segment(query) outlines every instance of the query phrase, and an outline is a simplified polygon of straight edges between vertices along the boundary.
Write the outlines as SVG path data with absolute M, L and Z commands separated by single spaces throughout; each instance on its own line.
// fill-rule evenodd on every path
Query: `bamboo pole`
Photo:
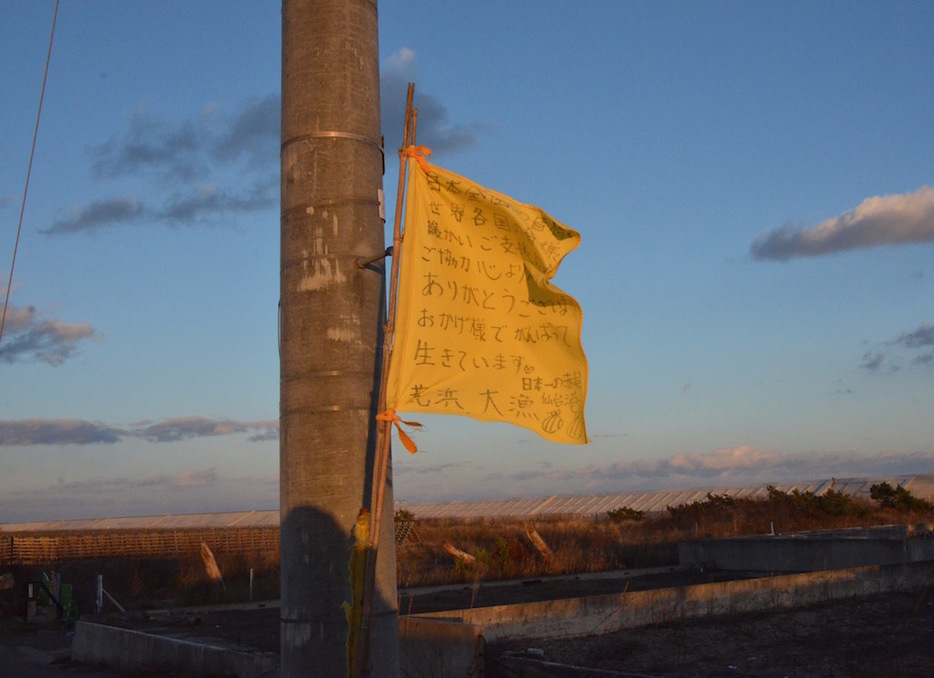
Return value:
M 389 459 L 391 455 L 391 421 L 382 421 L 378 422 L 377 441 L 377 454 L 374 467 L 370 506 L 370 546 L 368 552 L 359 644 L 358 648 L 359 658 L 357 665 L 362 671 L 362 675 L 370 675 L 369 653 L 373 598 L 376 586 L 375 575 Z M 380 414 L 386 410 L 386 394 L 395 323 L 399 262 L 403 237 L 402 228 L 402 217 L 408 160 L 402 151 L 409 145 L 414 143 L 416 112 L 413 108 L 414 84 L 409 82 L 407 93 L 402 147 L 400 151 L 399 175 L 393 229 L 393 253 L 390 272 L 388 312 L 384 332 L 383 359 L 378 406 Z

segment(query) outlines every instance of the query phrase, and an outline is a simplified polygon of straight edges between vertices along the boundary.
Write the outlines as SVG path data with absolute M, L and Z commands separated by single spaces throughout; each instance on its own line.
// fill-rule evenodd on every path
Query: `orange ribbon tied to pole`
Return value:
M 376 417 L 377 421 L 384 421 L 388 422 L 396 427 L 401 441 L 404 446 L 409 452 L 413 454 L 417 452 L 417 447 L 414 442 L 410 437 L 403 429 L 401 424 L 405 424 L 408 426 L 417 428 L 422 426 L 420 423 L 416 422 L 402 420 L 391 407 Z
M 431 170 L 427 160 L 431 153 L 431 149 L 425 146 L 412 145 L 414 146 L 408 146 L 400 150 L 400 155 L 410 158 L 414 158 L 424 172 L 428 173 Z

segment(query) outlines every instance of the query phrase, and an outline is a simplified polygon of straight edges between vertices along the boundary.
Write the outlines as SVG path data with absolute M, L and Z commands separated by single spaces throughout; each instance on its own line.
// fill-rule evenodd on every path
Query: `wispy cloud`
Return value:
M 883 452 L 873 455 L 865 455 L 849 452 L 790 454 L 748 446 L 715 449 L 707 453 L 689 452 L 655 460 L 629 460 L 606 464 L 559 465 L 541 464 L 534 468 L 524 468 L 511 473 L 493 472 L 474 464 L 452 469 L 436 468 L 429 484 L 408 473 L 400 474 L 395 497 L 414 503 L 547 496 L 558 493 L 562 495 L 737 487 L 751 485 L 797 483 L 834 477 L 884 477 L 934 472 L 934 449 L 910 454 Z
M 789 224 L 761 235 L 750 245 L 753 258 L 761 260 L 785 260 L 795 257 L 825 255 L 858 248 L 865 248 L 891 244 L 915 243 L 934 240 L 934 188 L 924 186 L 912 193 L 872 197 L 865 200 L 854 209 L 841 215 L 824 221 L 810 229 L 797 227 Z
M 625 482 L 626 489 L 687 488 L 700 485 L 719 487 L 763 483 L 800 482 L 817 478 L 836 477 L 854 477 L 929 472 L 934 466 L 934 451 L 914 454 L 898 454 L 883 452 L 876 455 L 863 455 L 847 452 L 802 454 L 792 455 L 746 446 L 723 448 L 707 453 L 690 453 L 677 455 L 669 459 L 649 462 L 623 462 L 604 467 L 591 469 L 585 473 L 589 488 L 597 484 L 607 487 L 614 481 Z
M 244 214 L 273 207 L 277 204 L 276 199 L 271 192 L 268 182 L 241 191 L 231 192 L 220 190 L 213 184 L 201 186 L 192 192 L 173 195 L 160 212 L 153 215 L 153 218 L 174 223 L 195 224 L 208 222 L 213 218 L 225 215 Z
M 211 152 L 215 159 L 225 164 L 230 164 L 242 159 L 246 161 L 246 167 L 278 166 L 281 131 L 281 100 L 279 94 L 247 100 L 234 116 L 226 120 L 212 142 Z
M 141 176 L 154 175 L 168 183 L 188 182 L 210 176 L 218 167 L 227 167 L 244 161 L 243 168 L 249 171 L 266 170 L 277 167 L 280 142 L 280 95 L 271 94 L 264 97 L 247 99 L 229 116 L 222 115 L 213 107 L 198 118 L 169 123 L 138 113 L 132 117 L 126 131 L 91 149 L 93 173 L 99 178 L 120 178 L 128 175 Z
M 62 236 L 149 224 L 193 226 L 227 222 L 240 215 L 276 207 L 279 196 L 278 166 L 281 122 L 281 99 L 277 93 L 242 101 L 236 110 L 226 115 L 211 106 L 201 115 L 170 122 L 137 111 L 128 121 L 126 129 L 90 149 L 90 172 L 99 181 L 141 180 L 140 194 L 107 197 L 76 206 L 40 232 L 49 236 Z M 453 152 L 476 146 L 480 135 L 490 130 L 490 124 L 451 122 L 447 108 L 428 92 L 416 91 L 416 104 L 419 109 L 419 142 L 432 148 L 435 153 Z M 405 48 L 387 60 L 381 74 L 382 119 L 387 151 L 393 153 L 401 144 L 407 83 L 414 78 L 415 53 Z
M 92 422 L 80 420 L 25 419 L 0 421 L 0 446 L 64 445 L 107 444 L 115 443 L 127 435 L 127 431 L 98 422 Z
M 173 126 L 164 121 L 155 120 L 138 111 L 130 120 L 127 130 L 92 148 L 92 171 L 97 178 L 114 178 L 153 172 L 166 181 L 195 179 L 207 172 L 207 166 L 203 159 L 204 151 L 203 147 L 209 136 L 206 120 L 184 120 Z
M 57 221 L 49 228 L 39 231 L 46 235 L 59 235 L 83 232 L 98 231 L 105 228 L 131 226 L 142 222 L 192 225 L 207 224 L 226 215 L 245 214 L 274 207 L 277 201 L 267 180 L 248 188 L 232 192 L 220 190 L 214 184 L 208 184 L 172 194 L 167 197 L 162 207 L 153 209 L 144 205 L 134 198 L 125 197 L 96 202 L 86 206 L 74 208 L 70 215 Z
M 416 87 L 414 104 L 418 109 L 418 121 L 417 140 L 419 144 L 430 147 L 434 153 L 452 153 L 476 146 L 481 135 L 490 131 L 493 126 L 487 123 L 476 122 L 453 124 L 447 109 L 436 97 Z M 406 96 L 408 83 L 416 81 L 416 53 L 410 49 L 402 48 L 382 64 L 380 81 L 382 125 L 386 139 L 386 152 L 394 152 L 401 146 L 404 123 Z
M 242 214 L 275 207 L 278 199 L 278 155 L 280 143 L 280 96 L 276 94 L 244 101 L 231 115 L 225 116 L 212 109 L 200 117 L 171 123 L 138 113 L 131 118 L 126 131 L 91 149 L 91 172 L 99 180 L 142 179 L 151 197 L 146 200 L 128 195 L 106 198 L 73 207 L 68 213 L 40 232 L 51 237 L 147 223 L 191 226 L 212 223 Z
M 71 209 L 68 215 L 56 221 L 48 228 L 39 231 L 47 235 L 56 235 L 81 232 L 132 224 L 141 220 L 146 215 L 143 205 L 133 197 L 119 197 L 94 202 L 83 206 L 77 206 Z
M 92 518 L 274 509 L 278 506 L 279 481 L 277 476 L 243 477 L 225 477 L 213 468 L 181 470 L 175 473 L 133 477 L 123 476 L 64 481 L 22 489 L 11 489 L 0 494 L 0 522 L 12 522 L 54 520 L 73 518 Z
M 55 485 L 55 490 L 72 494 L 93 494 L 104 493 L 117 489 L 123 491 L 157 487 L 168 489 L 187 488 L 206 488 L 218 482 L 218 475 L 214 468 L 207 469 L 183 471 L 173 475 L 159 475 L 136 478 L 123 477 L 61 482 Z
M 918 328 L 910 332 L 901 334 L 895 339 L 890 342 L 891 344 L 902 345 L 911 349 L 919 348 L 934 347 L 934 326 L 927 323 L 922 323 Z
M 927 323 L 922 323 L 919 327 L 910 332 L 901 334 L 890 342 L 890 345 L 901 346 L 910 350 L 925 349 L 923 352 L 916 354 L 912 360 L 913 364 L 926 366 L 934 364 L 934 326 Z
M 453 471 L 468 465 L 464 462 L 456 463 L 432 464 L 415 464 L 403 466 L 394 470 L 394 475 L 413 476 L 434 476 L 443 474 L 449 471 Z
M 279 428 L 277 420 L 276 422 L 270 422 L 268 426 L 264 428 L 259 432 L 250 436 L 248 439 L 251 442 L 257 442 L 274 441 L 279 440 Z
M 34 323 L 36 315 L 36 309 L 34 306 L 20 307 L 9 306 L 6 311 L 4 326 L 5 330 L 13 332 L 19 332 L 24 330 Z M 6 292 L 0 288 L 0 292 Z
M 60 365 L 77 351 L 80 342 L 99 336 L 89 323 L 68 323 L 45 317 L 33 307 L 10 307 L 7 311 L 6 321 L 4 325 L 4 335 L 0 344 L 0 362 L 10 364 L 22 362 L 41 362 L 55 366 Z
M 870 372 L 877 372 L 882 365 L 885 359 L 885 354 L 881 352 L 874 353 L 870 351 L 864 354 L 862 358 L 862 362 L 859 366 L 860 369 L 864 369 Z
M 202 417 L 184 417 L 170 419 L 160 422 L 142 422 L 124 428 L 99 422 L 59 419 L 25 419 L 0 421 L 0 446 L 67 445 L 80 445 L 96 443 L 116 443 L 129 438 L 144 439 L 153 443 L 169 443 L 192 438 L 254 433 L 247 440 L 254 442 L 277 439 L 279 424 L 277 420 L 243 422 L 226 419 L 210 419 Z
M 904 355 L 899 351 L 915 352 L 910 361 L 911 364 L 925 366 L 934 364 L 934 326 L 923 321 L 915 330 L 901 333 L 892 339 L 879 344 L 880 348 L 884 346 L 886 350 L 871 350 L 864 353 L 859 368 L 872 373 L 893 373 L 899 371 L 905 363 Z M 882 369 L 884 364 L 886 368 Z
M 273 430 L 278 434 L 278 421 L 242 422 L 225 419 L 210 419 L 202 417 L 183 417 L 170 419 L 160 422 L 132 428 L 132 434 L 153 442 L 173 442 L 187 438 L 206 437 L 243 433 L 255 430 L 261 430 L 264 437 Z

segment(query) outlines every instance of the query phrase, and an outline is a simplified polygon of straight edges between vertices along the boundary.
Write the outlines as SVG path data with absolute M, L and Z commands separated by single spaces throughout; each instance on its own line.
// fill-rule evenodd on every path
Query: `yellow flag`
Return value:
M 482 421 L 503 421 L 530 429 L 547 439 L 565 443 L 587 443 L 584 412 L 589 368 L 580 342 L 582 313 L 579 303 L 549 282 L 564 256 L 580 244 L 580 235 L 534 206 L 518 202 L 419 158 L 409 163 L 403 246 L 399 262 L 400 271 L 393 350 L 388 378 L 387 405 L 392 411 L 466 415 Z

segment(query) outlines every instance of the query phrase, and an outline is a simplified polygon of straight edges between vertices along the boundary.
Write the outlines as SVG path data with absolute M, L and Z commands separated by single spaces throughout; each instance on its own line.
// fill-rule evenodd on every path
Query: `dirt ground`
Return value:
M 934 591 L 921 590 L 911 593 L 895 593 L 828 603 L 796 610 L 754 613 L 723 618 L 677 622 L 599 636 L 559 641 L 520 641 L 487 647 L 488 676 L 503 676 L 534 675 L 704 676 L 708 677 L 731 676 L 934 676 Z M 511 586 L 468 586 L 399 597 L 402 613 L 455 609 L 710 582 L 736 577 L 735 573 L 672 572 L 632 578 L 579 578 L 528 581 Z M 165 633 L 188 626 L 188 632 L 204 638 L 216 637 L 243 649 L 278 652 L 278 608 L 269 608 L 247 612 L 224 611 L 159 615 L 129 621 L 136 627 L 157 626 Z
M 627 577 L 617 576 L 576 576 L 529 580 L 511 583 L 481 583 L 427 590 L 400 591 L 399 604 L 401 614 L 409 614 L 587 596 L 666 587 L 696 584 L 755 576 L 755 573 L 709 573 L 677 571 L 672 568 L 665 572 Z M 256 609 L 213 609 L 135 612 L 128 615 L 109 614 L 100 620 L 104 623 L 155 633 L 217 641 L 246 651 L 279 652 L 279 607 L 270 607 Z
M 524 640 L 487 647 L 488 676 L 625 676 L 634 677 L 729 676 L 934 676 L 934 589 L 837 601 L 795 610 L 751 613 L 722 618 L 673 622 L 595 637 L 546 641 Z M 499 604 L 708 582 L 727 577 L 710 573 L 667 573 L 649 577 L 532 581 L 510 586 L 469 586 L 400 597 L 400 607 L 403 613 Z M 279 608 L 269 606 L 252 610 L 213 610 L 135 613 L 128 616 L 107 616 L 103 621 L 131 628 L 231 646 L 246 651 L 279 652 Z
M 795 610 L 751 613 L 724 618 L 671 623 L 599 636 L 569 640 L 507 643 L 488 647 L 487 658 L 491 676 L 529 675 L 535 666 L 548 676 L 596 675 L 690 677 L 762 676 L 827 677 L 926 677 L 934 675 L 934 590 L 897 593 L 827 603 Z M 583 668 L 602 670 L 607 673 L 584 672 Z

